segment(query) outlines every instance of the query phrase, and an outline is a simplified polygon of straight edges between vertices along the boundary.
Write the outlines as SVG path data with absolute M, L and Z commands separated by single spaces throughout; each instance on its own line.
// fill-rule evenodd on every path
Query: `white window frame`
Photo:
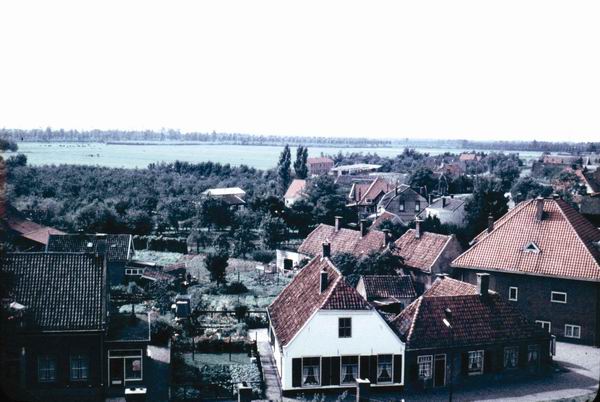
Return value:
M 509 286 L 509 291 L 508 300 L 511 301 L 518 301 L 518 287 L 511 286 L 510 288 Z M 514 289 L 515 293 L 515 295 L 513 298 L 511 293 Z
M 484 370 L 484 362 L 485 354 L 484 350 L 477 350 L 473 351 L 468 351 L 467 367 L 468 375 L 479 375 L 483 374 Z M 479 370 L 475 371 L 470 370 L 472 355 L 476 356 L 476 357 L 480 356 L 480 366 Z
M 43 383 L 52 383 L 56 382 L 57 378 L 57 366 L 58 364 L 56 356 L 52 354 L 44 354 L 38 356 L 37 361 L 38 364 L 37 369 L 37 378 L 38 382 Z M 53 362 L 53 367 L 51 368 L 46 364 L 43 368 L 41 363 L 42 361 L 49 362 Z M 48 373 L 52 373 L 52 377 L 48 376 Z M 44 375 L 41 374 L 44 373 Z
M 134 381 L 143 381 L 143 371 L 144 355 L 142 349 L 116 349 L 108 351 L 108 357 L 109 361 L 108 368 L 108 380 L 113 386 L 110 374 L 110 359 L 121 359 L 123 364 L 123 383 Z M 127 370 L 126 363 L 128 358 L 139 358 L 140 362 L 140 378 L 127 378 Z M 111 356 L 111 352 L 129 352 L 129 355 L 125 354 L 116 356 Z M 114 385 L 118 385 L 116 382 Z
M 550 321 L 536 320 L 535 321 L 536 324 L 541 324 L 541 327 L 545 329 L 545 324 L 548 324 L 548 332 L 551 333 L 551 323 Z
M 377 384 L 389 384 L 393 383 L 394 363 L 394 359 L 393 354 L 386 354 L 384 355 L 378 355 L 377 358 Z M 389 370 L 390 380 L 388 381 L 382 381 L 379 379 L 380 373 L 380 357 L 383 356 L 389 356 L 391 357 L 389 365 Z
M 567 293 L 565 292 L 555 291 L 551 291 L 551 302 L 555 303 L 566 304 L 567 304 Z M 564 301 L 559 300 L 555 300 L 554 297 L 556 295 L 564 295 Z
M 415 204 L 415 212 L 420 212 L 421 210 L 421 208 L 420 201 L 416 201 Z
M 355 385 L 356 383 L 355 381 L 349 382 L 345 382 L 344 380 L 345 374 L 345 370 L 343 369 L 347 366 L 356 366 L 356 376 L 355 380 L 359 378 L 360 378 L 360 370 L 359 372 L 360 366 L 359 368 L 360 362 L 360 356 L 358 355 L 347 355 L 345 356 L 341 356 L 340 359 L 340 384 L 351 384 Z M 344 358 L 353 358 L 355 357 L 356 359 L 356 364 L 344 364 L 343 361 Z
M 322 360 L 320 356 L 306 356 L 301 358 L 301 372 L 302 378 L 301 387 L 308 387 L 306 388 L 315 387 L 319 387 L 321 386 L 322 364 Z M 319 365 L 315 366 L 310 365 L 313 367 L 317 367 L 317 372 L 314 376 L 317 382 L 316 384 L 305 384 L 306 378 L 305 374 L 304 373 L 304 359 L 319 359 Z
M 581 339 L 581 326 L 579 325 L 569 324 L 565 324 L 564 332 L 564 336 L 567 338 L 577 339 Z M 577 331 L 577 336 L 575 336 L 575 328 Z M 568 330 L 570 330 L 570 334 L 568 334 Z
M 70 380 L 80 382 L 89 380 L 89 374 L 90 366 L 89 355 L 85 353 L 74 353 L 70 355 Z M 74 367 L 74 362 L 78 362 L 78 366 Z M 75 372 L 78 375 L 74 375 Z
M 338 338 L 352 338 L 352 317 L 339 317 L 338 320 Z M 340 333 L 342 329 L 341 322 L 342 318 L 344 320 L 349 320 L 350 324 L 349 329 L 349 335 L 347 336 L 341 336 Z M 348 329 L 348 327 L 343 327 L 344 329 Z
M 517 346 L 511 346 L 509 347 L 505 347 L 504 350 L 503 368 L 506 369 L 510 369 L 510 370 L 518 368 L 519 364 L 519 347 Z M 513 366 L 508 366 L 507 363 L 507 351 L 508 353 L 513 352 L 516 357 L 516 364 Z
M 418 373 L 419 379 L 424 380 L 428 380 L 433 378 L 433 355 L 423 355 L 417 357 Z M 421 374 L 427 370 L 422 370 L 423 368 L 427 368 L 428 365 L 428 377 Z
M 405 201 L 399 201 L 399 211 L 401 212 L 405 212 Z

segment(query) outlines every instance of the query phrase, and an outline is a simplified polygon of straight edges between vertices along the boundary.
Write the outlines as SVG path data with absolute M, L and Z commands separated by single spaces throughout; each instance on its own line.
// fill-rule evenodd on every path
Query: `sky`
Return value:
M 170 128 L 187 131 L 288 135 L 496 140 L 600 141 L 600 1 L 509 0 L 396 1 L 225 1 L 110 1 L 0 1 L 0 128 L 125 129 L 129 130 Z

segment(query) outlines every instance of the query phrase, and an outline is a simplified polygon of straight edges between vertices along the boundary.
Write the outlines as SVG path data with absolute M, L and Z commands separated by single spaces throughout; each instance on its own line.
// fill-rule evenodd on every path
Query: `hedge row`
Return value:
M 187 253 L 187 243 L 186 238 L 180 237 L 172 237 L 154 236 L 150 235 L 146 236 L 137 235 L 133 237 L 134 243 L 134 247 L 139 250 L 165 251 L 170 252 Z

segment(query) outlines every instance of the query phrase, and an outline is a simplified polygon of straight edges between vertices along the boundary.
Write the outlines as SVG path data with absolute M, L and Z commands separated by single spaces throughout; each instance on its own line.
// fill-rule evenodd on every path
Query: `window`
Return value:
M 564 336 L 570 338 L 575 338 L 579 339 L 580 337 L 581 327 L 576 325 L 569 324 L 565 324 Z
M 518 364 L 518 347 L 508 347 L 504 348 L 504 368 L 506 369 L 510 369 L 517 368 Z
M 52 382 L 56 381 L 56 357 L 49 355 L 42 355 L 38 357 L 38 382 Z
M 128 275 L 140 275 L 143 273 L 143 269 L 137 268 L 127 268 L 129 269 L 125 269 L 125 274 Z
M 399 210 L 400 212 L 404 212 L 405 210 L 405 203 L 404 201 L 400 201 L 399 204 Z
M 302 386 L 318 386 L 320 383 L 320 358 L 316 357 L 317 358 L 303 358 L 302 361 L 303 368 L 302 373 Z
M 567 293 L 563 292 L 552 291 L 551 294 L 551 302 L 558 303 L 562 303 L 566 304 L 567 302 Z
M 508 296 L 509 301 L 517 301 L 518 299 L 518 288 L 516 287 L 509 287 L 509 298 Z
M 142 350 L 138 349 L 133 350 L 109 350 L 108 354 L 109 362 L 109 375 L 110 385 L 123 384 L 124 381 L 141 381 L 143 378 L 143 359 Z
M 339 325 L 338 330 L 339 338 L 349 338 L 352 336 L 351 319 L 352 318 L 339 318 Z
M 70 376 L 71 380 L 76 381 L 86 381 L 89 377 L 89 360 L 88 356 L 84 354 L 79 353 L 71 355 L 70 360 Z
M 547 321 L 537 320 L 534 322 L 542 327 L 542 328 L 547 329 L 547 330 L 550 334 L 551 330 L 551 322 Z
M 539 358 L 539 345 L 528 345 L 528 356 L 527 360 L 528 364 L 535 364 L 538 362 Z
M 392 355 L 378 355 L 377 375 L 377 379 L 378 383 L 392 383 Z
M 140 357 L 129 357 L 125 359 L 125 380 L 142 380 L 142 362 Z
M 426 355 L 424 356 L 419 356 L 417 358 L 419 378 L 425 380 L 432 378 L 432 362 L 433 360 L 432 355 Z
M 525 246 L 523 250 L 524 252 L 535 253 L 540 253 L 540 250 L 538 246 L 534 242 L 530 242 Z
M 358 356 L 341 356 L 341 384 L 355 384 L 358 373 Z
M 468 371 L 469 375 L 483 374 L 483 363 L 484 353 L 483 349 L 478 351 L 468 351 Z
M 421 210 L 420 206 L 420 202 L 418 201 L 416 201 L 415 204 L 415 212 L 419 212 Z

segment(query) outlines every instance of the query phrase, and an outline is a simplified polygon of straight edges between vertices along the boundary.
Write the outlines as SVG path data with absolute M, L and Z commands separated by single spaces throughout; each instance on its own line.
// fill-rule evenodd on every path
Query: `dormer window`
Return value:
M 523 251 L 525 252 L 536 253 L 540 253 L 540 248 L 533 242 L 529 242 L 525 247 Z

